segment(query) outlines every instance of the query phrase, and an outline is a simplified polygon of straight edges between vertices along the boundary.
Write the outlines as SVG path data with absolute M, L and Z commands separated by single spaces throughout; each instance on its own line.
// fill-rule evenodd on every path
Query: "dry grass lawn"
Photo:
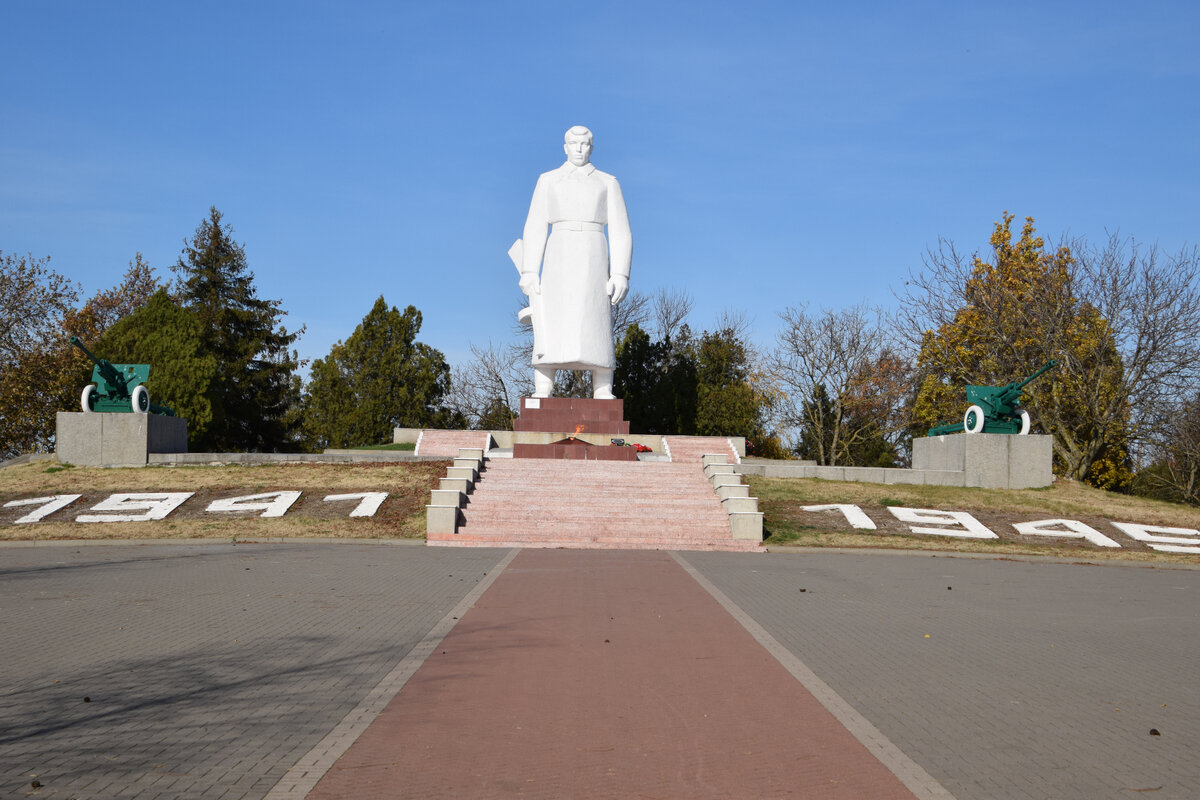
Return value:
M 371 464 L 292 464 L 123 468 L 110 469 L 63 467 L 53 462 L 38 462 L 0 469 L 0 502 L 54 494 L 83 493 L 83 497 L 65 509 L 36 524 L 17 525 L 7 524 L 29 509 L 0 509 L 0 540 L 194 538 L 250 539 L 268 537 L 423 538 L 429 492 L 445 472 L 447 462 Z M 74 516 L 115 492 L 172 492 L 189 491 L 197 494 L 163 521 L 83 524 L 72 521 Z M 203 511 L 211 499 L 284 490 L 301 490 L 302 496 L 283 518 L 262 519 L 255 516 L 207 514 Z M 325 495 L 384 490 L 390 495 L 373 518 L 348 518 L 351 504 L 323 502 Z
M 1108 524 L 1112 521 L 1195 529 L 1200 528 L 1200 509 L 1107 492 L 1071 481 L 1059 480 L 1051 487 L 1032 490 L 997 490 L 950 487 L 893 485 L 801 479 L 753 478 L 747 479 L 764 515 L 768 546 L 873 547 L 1009 554 L 1076 556 L 1200 564 L 1200 555 L 1159 553 L 1127 537 Z M 894 519 L 887 509 L 890 505 L 949 511 L 968 511 L 1001 538 L 986 540 L 911 534 L 907 525 Z M 1013 522 L 1060 518 L 1082 521 L 1121 544 L 1121 549 L 1097 547 L 1079 539 L 1021 536 L 1012 527 Z M 852 529 L 840 514 L 806 512 L 802 505 L 858 504 L 879 527 L 876 532 Z

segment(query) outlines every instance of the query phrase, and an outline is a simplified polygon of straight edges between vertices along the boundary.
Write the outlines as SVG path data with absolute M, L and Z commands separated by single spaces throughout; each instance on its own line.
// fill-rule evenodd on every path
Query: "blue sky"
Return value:
M 308 326 L 298 348 L 310 360 L 349 335 L 379 295 L 424 312 L 422 339 L 458 363 L 470 344 L 508 339 L 519 293 L 506 249 L 520 234 L 536 175 L 562 163 L 562 131 L 581 123 L 595 131 L 594 164 L 620 178 L 634 230 L 633 289 L 687 288 L 696 298 L 695 327 L 711 325 L 723 308 L 747 312 L 757 341 L 768 344 L 785 305 L 893 304 L 892 291 L 941 235 L 968 252 L 982 247 L 1003 210 L 1034 217 L 1047 240 L 1120 232 L 1171 251 L 1199 242 L 1200 206 L 1200 3 L 715 2 L 662 3 L 306 2 L 47 2 L 0 7 L 6 49 L 0 67 L 0 251 L 41 255 L 90 293 L 115 284 L 137 251 L 165 275 L 210 205 L 218 206 L 244 246 L 261 296 L 282 301 L 289 327 Z

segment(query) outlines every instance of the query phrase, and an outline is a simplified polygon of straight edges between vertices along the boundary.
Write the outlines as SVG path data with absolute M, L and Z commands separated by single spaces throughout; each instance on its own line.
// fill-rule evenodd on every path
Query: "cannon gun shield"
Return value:
M 92 384 L 84 387 L 80 397 L 81 409 L 85 412 L 152 413 L 175 417 L 173 409 L 151 403 L 148 390 L 145 385 L 149 378 L 150 364 L 115 364 L 97 356 L 85 347 L 78 337 L 72 335 L 69 342 L 85 353 L 94 364 L 91 378 Z

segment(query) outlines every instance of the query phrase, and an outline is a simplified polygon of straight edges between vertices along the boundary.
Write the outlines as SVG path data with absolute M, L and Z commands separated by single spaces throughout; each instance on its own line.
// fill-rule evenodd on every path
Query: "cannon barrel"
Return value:
M 1052 359 L 1028 377 L 1021 381 L 1011 383 L 1002 388 L 1000 394 L 1004 401 L 1008 403 L 1012 403 L 1018 399 L 1023 389 L 1032 382 L 1046 372 L 1058 366 L 1059 362 Z
M 106 359 L 99 358 L 84 346 L 81 340 L 76 336 L 72 335 L 69 339 L 70 343 L 86 354 L 95 364 L 104 380 L 116 391 L 127 394 L 127 383 L 124 376 Z
M 88 350 L 79 338 L 78 336 L 73 335 L 69 337 L 69 342 L 80 350 L 92 360 L 95 364 L 100 365 L 104 359 L 101 359 Z
M 1023 388 L 1037 378 L 1046 372 L 1058 366 L 1060 362 L 1052 359 L 1027 378 L 1021 381 L 1018 388 Z

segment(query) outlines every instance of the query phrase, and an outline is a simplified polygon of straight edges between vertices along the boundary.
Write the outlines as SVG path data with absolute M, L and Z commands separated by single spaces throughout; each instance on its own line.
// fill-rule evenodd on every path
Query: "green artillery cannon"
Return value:
M 1057 361 L 1051 360 L 1024 380 L 1010 383 L 1002 387 L 967 385 L 966 390 L 969 406 L 961 423 L 940 423 L 929 430 L 928 437 L 961 432 L 972 433 L 1028 434 L 1031 426 L 1030 416 L 1026 410 L 1020 407 L 1020 399 L 1023 389 L 1038 377 L 1058 365 Z
M 148 389 L 143 385 L 148 379 L 150 364 L 113 364 L 106 359 L 99 358 L 89 351 L 76 336 L 71 336 L 69 341 L 89 357 L 95 364 L 91 378 L 94 383 L 84 387 L 81 396 L 81 407 L 84 412 L 154 413 L 166 416 L 176 416 L 171 408 L 150 403 Z

